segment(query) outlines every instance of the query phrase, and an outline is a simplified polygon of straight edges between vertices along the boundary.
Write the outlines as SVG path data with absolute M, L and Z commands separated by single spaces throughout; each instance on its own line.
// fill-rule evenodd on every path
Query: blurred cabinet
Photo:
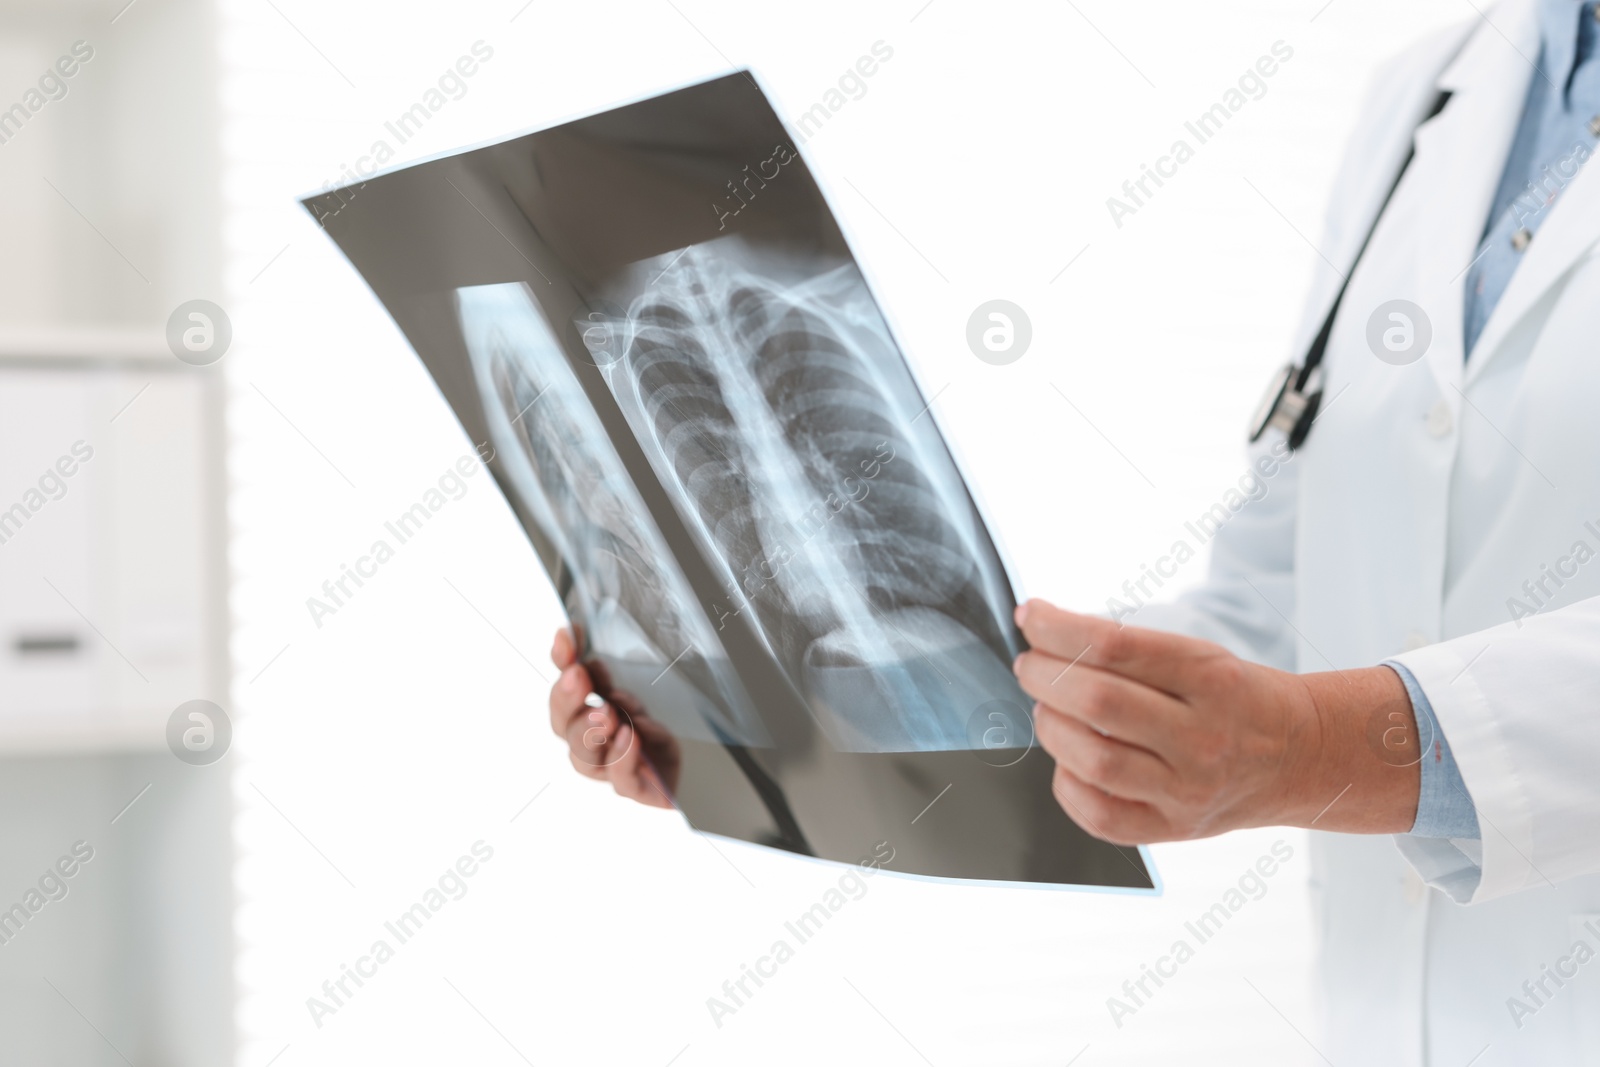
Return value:
M 0 1064 L 217 1067 L 235 1062 L 232 752 L 208 767 L 187 765 L 165 749 L 165 722 L 179 703 L 204 697 L 229 708 L 222 366 L 191 368 L 168 351 L 163 330 L 175 307 L 196 298 L 225 301 L 218 61 L 223 32 L 213 0 L 132 3 L 97 0 L 0 0 L 0 67 L 7 75 L 3 107 L 17 101 L 62 54 L 93 51 L 59 93 L 11 124 L 0 152 L 0 200 L 6 208 L 0 271 L 0 910 L 7 908 L 77 839 L 92 843 L 97 858 L 66 899 L 52 903 L 0 949 Z
M 195 697 L 224 700 L 226 658 L 220 448 L 220 381 L 207 370 L 188 367 L 164 353 L 146 358 L 0 358 L 0 751 L 161 747 L 167 718 L 176 706 Z

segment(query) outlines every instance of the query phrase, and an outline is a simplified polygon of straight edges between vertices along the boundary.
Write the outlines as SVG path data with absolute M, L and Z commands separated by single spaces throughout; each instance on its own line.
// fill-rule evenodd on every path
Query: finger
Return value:
M 610 779 L 618 795 L 645 805 L 657 807 L 671 807 L 670 803 L 656 781 L 643 752 L 644 747 L 639 741 L 632 726 L 625 723 L 618 730 L 614 744 L 615 758 L 609 765 Z
M 564 670 L 576 661 L 577 653 L 570 631 L 564 628 L 556 631 L 551 652 L 551 659 L 558 669 Z
M 1169 797 L 1174 774 L 1170 767 L 1146 751 L 1103 736 L 1071 717 L 1045 705 L 1035 705 L 1035 731 L 1042 748 L 1077 779 L 1116 797 L 1155 804 Z
M 1139 802 L 1112 797 L 1095 787 L 1077 779 L 1066 769 L 1058 766 L 1052 780 L 1052 789 L 1057 801 L 1069 817 L 1091 835 L 1114 844 L 1127 846 L 1150 843 L 1166 839 L 1161 818 L 1154 810 Z
M 1222 651 L 1215 644 L 1179 635 L 1118 624 L 1108 619 L 1069 612 L 1034 598 L 1018 608 L 1016 619 L 1031 647 L 1070 663 L 1083 663 L 1118 673 L 1171 693 L 1183 694 L 1193 687 L 1197 665 L 1216 656 Z
M 1016 673 L 1021 686 L 1030 696 L 1102 733 L 1163 756 L 1171 747 L 1179 729 L 1188 723 L 1191 711 L 1179 700 L 1162 691 L 1099 668 L 1065 663 L 1051 656 L 1035 651 L 1022 654 L 1016 663 Z
M 632 800 L 642 800 L 641 792 L 648 789 L 638 774 L 642 747 L 638 743 L 631 726 L 623 722 L 616 731 L 615 741 L 608 752 L 607 771 L 616 794 Z
M 633 727 L 644 746 L 647 757 L 652 761 L 662 760 L 661 752 L 677 752 L 679 748 L 676 738 L 668 728 L 658 721 L 643 714 L 630 717 L 629 724 Z
M 647 762 L 656 780 L 666 795 L 663 799 L 669 798 L 675 789 L 680 775 L 682 760 L 682 750 L 675 736 L 661 723 L 646 716 L 636 716 L 630 720 L 643 746 Z
M 593 689 L 588 673 L 581 665 L 574 664 L 565 668 L 552 688 L 549 700 L 551 728 L 559 736 L 566 737 L 573 720 L 588 709 L 584 700 Z
M 626 690 L 614 688 L 607 692 L 607 700 L 624 714 L 631 719 L 636 717 L 641 718 L 646 717 L 647 713 L 643 703 L 637 696 Z
M 597 708 L 584 708 L 584 714 L 574 717 L 568 726 L 565 738 L 573 760 L 604 772 L 615 760 L 616 754 L 611 745 L 620 725 L 617 713 L 608 705 Z M 605 777 L 601 774 L 589 777 Z
M 629 725 L 635 729 L 648 750 L 650 746 L 674 742 L 674 736 L 664 724 L 642 713 L 637 713 L 629 716 Z
M 609 781 L 609 771 L 605 766 L 592 764 L 569 749 L 569 760 L 575 770 L 584 777 L 599 781 Z

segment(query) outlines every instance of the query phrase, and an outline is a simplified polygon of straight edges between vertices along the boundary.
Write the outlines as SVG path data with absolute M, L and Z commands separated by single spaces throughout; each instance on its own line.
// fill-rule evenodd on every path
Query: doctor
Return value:
M 1313 295 L 1305 342 L 1327 321 L 1320 411 L 1295 459 L 1274 476 L 1273 492 L 1240 512 L 1216 537 L 1208 581 L 1173 605 L 1152 605 L 1114 623 L 1030 601 L 1017 614 L 1031 647 L 1015 668 L 1036 704 L 1038 740 L 1057 762 L 1054 790 L 1065 811 L 1093 834 L 1125 844 L 1188 839 L 1255 825 L 1310 826 L 1321 946 L 1322 1055 L 1340 1067 L 1600 1064 L 1600 165 L 1590 165 L 1600 133 L 1600 27 L 1595 0 L 1504 0 L 1481 17 L 1408 50 L 1378 79 L 1339 180 L 1324 255 L 1344 273 Z M 564 674 L 551 695 L 552 726 L 572 745 L 576 768 L 645 803 L 661 803 L 645 758 L 653 740 L 607 717 L 614 762 L 586 753 L 588 679 L 563 634 L 553 653 Z
M 1036 700 L 1039 742 L 1058 760 L 1055 788 L 1063 807 L 1090 832 L 1124 843 L 1196 838 L 1243 826 L 1287 824 L 1327 831 L 1313 834 L 1313 882 L 1321 929 L 1322 1053 L 1336 1065 L 1600 1065 L 1600 163 L 1600 28 L 1594 0 L 1506 0 L 1461 29 L 1412 48 L 1379 79 L 1340 180 L 1325 254 L 1350 277 L 1326 343 L 1322 411 L 1272 493 L 1244 511 L 1219 534 L 1207 583 L 1174 605 L 1145 607 L 1125 627 L 1029 601 L 1017 613 L 1033 650 L 1018 659 L 1018 676 Z M 1314 299 L 1306 339 L 1323 323 L 1341 278 Z

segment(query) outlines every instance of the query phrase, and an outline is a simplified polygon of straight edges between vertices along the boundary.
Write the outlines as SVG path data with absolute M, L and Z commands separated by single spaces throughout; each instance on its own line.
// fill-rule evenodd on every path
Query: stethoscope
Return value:
M 1249 442 L 1254 444 L 1270 427 L 1284 432 L 1291 452 L 1302 446 L 1318 414 L 1323 393 L 1322 359 L 1339 309 L 1350 279 L 1365 252 L 1375 230 L 1414 156 L 1414 146 L 1408 152 L 1380 206 L 1328 312 L 1304 359 L 1298 364 L 1291 361 L 1275 373 L 1251 420 Z M 1441 91 L 1418 125 L 1430 120 L 1441 112 L 1451 95 L 1450 91 Z

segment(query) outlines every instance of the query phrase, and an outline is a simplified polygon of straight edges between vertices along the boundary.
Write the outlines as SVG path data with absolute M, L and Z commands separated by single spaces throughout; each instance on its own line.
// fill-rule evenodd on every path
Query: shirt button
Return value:
M 1533 236 L 1532 232 L 1528 228 L 1524 227 L 1514 232 L 1511 238 L 1510 242 L 1514 250 L 1519 253 L 1525 251 L 1530 244 Z
M 1600 114 L 1596 114 L 1590 121 L 1588 125 L 1589 132 L 1594 136 L 1600 137 Z M 1600 15 L 1600 4 L 1596 8 L 1597 15 Z
M 1453 418 L 1449 406 L 1445 400 L 1441 399 L 1432 407 L 1428 413 L 1426 422 L 1428 431 L 1434 438 L 1443 438 L 1452 432 L 1453 426 Z
M 1412 630 L 1405 636 L 1403 651 L 1408 652 L 1415 651 L 1428 646 L 1431 643 L 1425 634 L 1416 630 Z

